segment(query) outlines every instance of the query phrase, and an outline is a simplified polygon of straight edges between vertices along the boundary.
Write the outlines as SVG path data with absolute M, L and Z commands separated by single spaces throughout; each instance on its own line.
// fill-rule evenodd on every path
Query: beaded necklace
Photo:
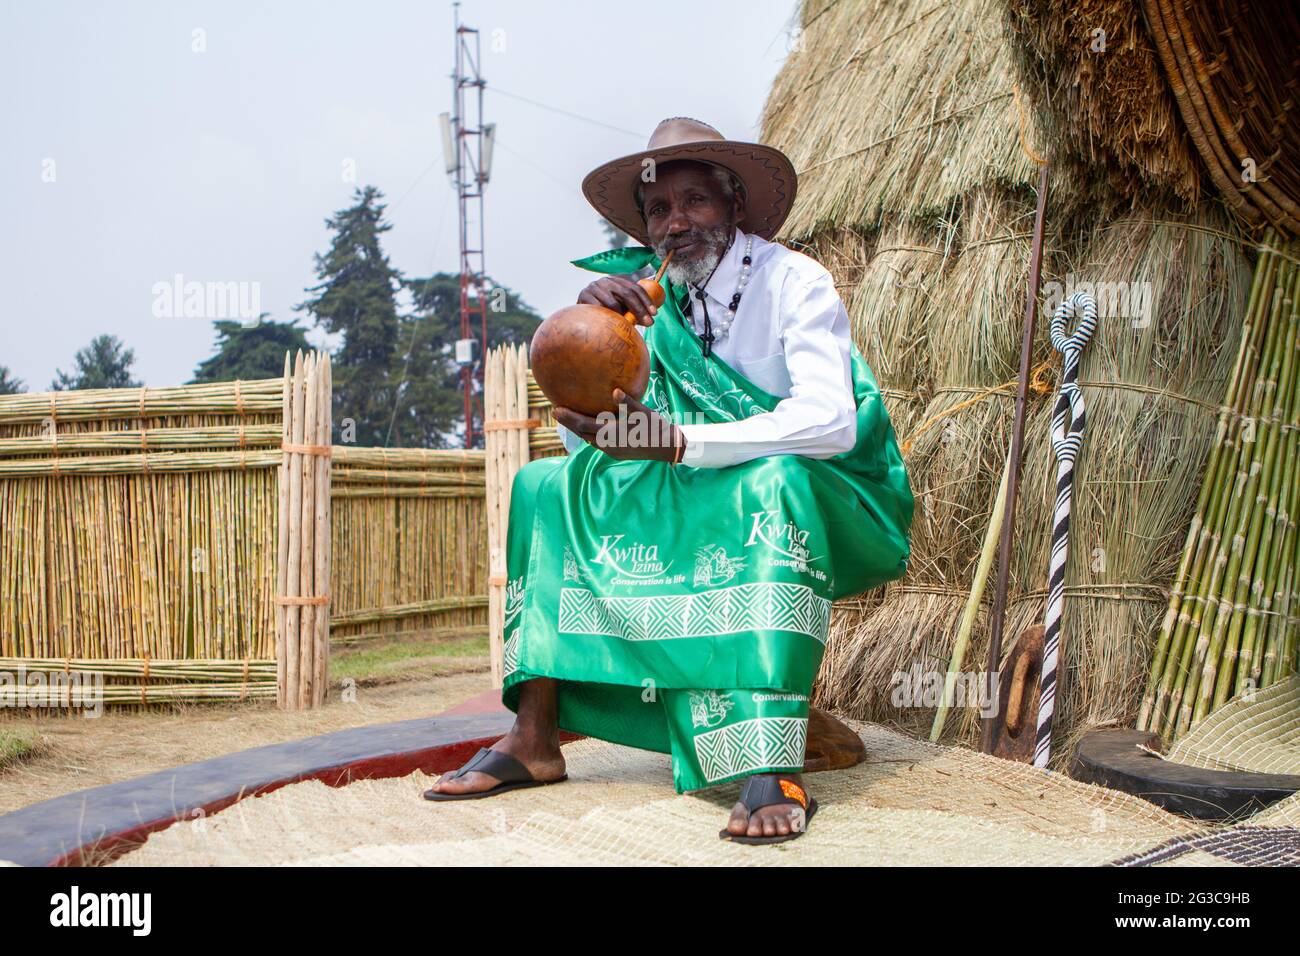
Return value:
M 752 252 L 753 236 L 748 236 L 746 242 L 746 246 L 741 269 L 736 288 L 724 317 L 719 323 L 716 333 L 709 317 L 705 293 L 702 288 L 707 285 L 717 267 L 726 253 L 721 256 L 708 277 L 702 285 L 697 285 L 694 298 L 700 302 L 703 314 L 703 331 L 699 330 L 695 324 L 692 303 L 687 299 L 687 314 L 691 319 L 692 325 L 703 342 L 703 356 L 710 356 L 714 342 L 722 340 L 729 332 L 744 291 L 749 282 L 752 266 Z

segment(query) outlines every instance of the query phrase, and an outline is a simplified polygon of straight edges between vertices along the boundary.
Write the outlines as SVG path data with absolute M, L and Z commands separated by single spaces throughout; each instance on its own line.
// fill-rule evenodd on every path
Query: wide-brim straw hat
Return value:
M 796 194 L 797 177 L 791 161 L 779 150 L 760 144 L 728 140 L 716 129 L 700 121 L 684 117 L 676 117 L 663 120 L 651 135 L 645 150 L 602 164 L 587 175 L 582 182 L 583 193 L 596 210 L 619 229 L 646 245 L 650 243 L 645 223 L 633 194 L 649 158 L 656 165 L 676 160 L 695 160 L 722 167 L 733 173 L 744 185 L 747 211 L 737 225 L 744 231 L 769 240 L 787 218 Z

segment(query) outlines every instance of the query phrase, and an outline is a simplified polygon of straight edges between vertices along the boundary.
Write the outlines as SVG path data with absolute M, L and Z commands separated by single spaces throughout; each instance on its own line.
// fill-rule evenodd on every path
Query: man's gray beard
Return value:
M 703 240 L 708 248 L 705 254 L 693 260 L 679 262 L 676 258 L 667 266 L 666 275 L 676 285 L 685 285 L 698 286 L 710 277 L 721 258 L 727 250 L 735 229 L 734 224 L 721 224 L 714 229 L 703 233 Z M 662 259 L 667 253 L 667 245 L 655 246 L 656 254 Z

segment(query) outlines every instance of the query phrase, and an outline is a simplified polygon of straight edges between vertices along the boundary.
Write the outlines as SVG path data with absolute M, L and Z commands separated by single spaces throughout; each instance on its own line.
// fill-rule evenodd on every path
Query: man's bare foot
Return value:
M 540 781 L 555 781 L 564 776 L 566 771 L 564 759 L 559 746 L 558 735 L 540 736 L 520 732 L 517 721 L 515 727 L 504 737 L 490 748 L 510 755 L 524 765 L 534 778 Z M 478 771 L 471 771 L 457 778 L 448 778 L 445 774 L 429 789 L 439 793 L 456 794 L 486 791 L 502 782 L 491 775 Z
M 794 804 L 777 804 L 759 808 L 751 814 L 744 803 L 737 802 L 732 810 L 725 829 L 733 836 L 764 837 L 773 836 L 786 836 L 801 829 L 806 820 L 805 810 Z M 801 775 L 783 773 L 780 777 L 802 784 Z

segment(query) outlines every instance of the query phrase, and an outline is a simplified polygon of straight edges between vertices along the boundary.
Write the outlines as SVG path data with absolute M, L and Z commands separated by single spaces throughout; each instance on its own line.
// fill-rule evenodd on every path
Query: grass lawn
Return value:
M 485 631 L 481 634 L 443 638 L 404 638 L 382 642 L 369 642 L 354 649 L 337 649 L 332 652 L 330 664 L 331 681 L 337 683 L 351 677 L 360 687 L 393 681 L 444 675 L 482 669 L 488 661 L 488 639 Z
M 3 768 L 23 758 L 38 754 L 43 746 L 40 734 L 30 727 L 8 728 L 0 727 L 0 768 Z

